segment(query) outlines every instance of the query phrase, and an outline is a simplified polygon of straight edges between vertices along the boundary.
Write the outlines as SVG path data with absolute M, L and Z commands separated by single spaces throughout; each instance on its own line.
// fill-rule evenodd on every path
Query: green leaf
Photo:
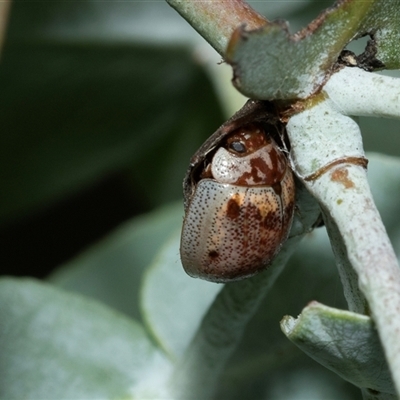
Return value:
M 69 294 L 37 281 L 28 279 L 6 279 L 0 280 L 0 319 L 1 323 L 0 336 L 0 398 L 5 399 L 95 399 L 135 398 L 143 399 L 143 393 L 157 390 L 153 385 L 162 381 L 167 375 L 170 366 L 160 352 L 156 350 L 146 336 L 139 324 L 89 299 Z
M 233 66 L 234 72 L 233 82 L 239 91 L 251 98 L 268 100 L 306 98 L 318 89 L 337 60 L 340 53 L 352 39 L 370 33 L 376 37 L 377 53 L 373 55 L 388 68 L 399 68 L 400 58 L 398 51 L 398 44 L 400 36 L 400 20 L 399 1 L 366 0 L 351 0 L 338 3 L 324 12 L 305 29 L 294 35 L 290 35 L 286 23 L 280 22 L 271 22 L 259 29 L 248 32 L 243 26 L 233 34 L 226 53 L 226 59 Z
M 313 302 L 305 308 L 297 319 L 287 316 L 281 321 L 281 327 L 286 336 L 308 355 L 346 380 L 361 388 L 370 389 L 385 393 L 394 394 L 395 392 L 377 332 L 370 318 L 359 314 L 332 308 Z
M 180 261 L 179 252 L 180 231 L 177 231 L 160 251 L 152 264 L 145 274 L 141 294 L 141 305 L 143 316 L 149 329 L 165 351 L 175 358 L 181 356 L 198 328 L 202 318 L 218 293 L 222 289 L 223 285 L 212 283 L 197 279 L 190 278 L 184 271 Z
M 375 57 L 383 63 L 386 69 L 400 69 L 400 54 L 399 50 L 400 34 L 400 0 L 392 0 L 388 1 L 384 0 L 376 0 L 372 9 L 369 13 L 367 18 L 363 22 L 360 32 L 364 31 L 373 32 L 374 39 L 377 52 L 376 51 Z
M 95 298 L 120 311 L 137 319 L 141 319 L 139 308 L 139 295 L 142 272 L 149 265 L 160 248 L 182 224 L 183 206 L 180 202 L 159 209 L 151 213 L 135 218 L 122 226 L 102 241 L 59 269 L 49 277 L 50 282 L 62 288 Z

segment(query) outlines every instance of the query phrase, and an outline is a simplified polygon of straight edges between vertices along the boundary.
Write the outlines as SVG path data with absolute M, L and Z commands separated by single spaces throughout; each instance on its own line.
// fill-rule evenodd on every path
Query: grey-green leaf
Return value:
M 226 59 L 233 66 L 234 72 L 233 84 L 247 97 L 267 100 L 305 98 L 312 94 L 318 89 L 337 60 L 339 55 L 349 42 L 355 38 L 370 33 L 376 40 L 370 51 L 370 55 L 380 60 L 378 67 L 399 68 L 400 60 L 398 49 L 400 34 L 400 13 L 399 1 L 369 0 L 350 0 L 337 3 L 334 7 L 326 10 L 306 28 L 292 36 L 289 32 L 288 27 L 284 22 L 271 22 L 260 29 L 248 32 L 243 26 L 232 35 L 226 54 Z
M 140 325 L 110 309 L 84 297 L 73 295 L 34 280 L 4 278 L 0 282 L 0 399 L 98 399 L 135 398 L 138 394 L 151 390 L 153 383 L 160 381 L 168 375 L 169 363 L 164 357 L 151 343 Z
M 287 337 L 308 355 L 324 366 L 360 388 L 369 389 L 385 393 L 394 394 L 394 389 L 377 332 L 371 319 L 366 316 L 325 306 L 317 302 L 313 302 L 304 308 L 297 320 L 287 315 L 281 322 L 281 328 Z
M 151 263 L 155 255 L 166 241 L 171 237 L 171 233 L 179 229 L 182 223 L 183 205 L 179 202 L 161 208 L 151 213 L 134 218 L 120 227 L 106 238 L 54 272 L 49 278 L 50 282 L 62 288 L 92 297 L 103 302 L 119 311 L 140 320 L 139 301 L 139 294 L 143 270 Z
M 181 356 L 198 328 L 202 318 L 218 293 L 222 289 L 222 285 L 191 278 L 185 273 L 181 264 L 179 254 L 179 245 L 180 235 L 178 230 L 160 251 L 144 277 L 141 294 L 141 305 L 143 316 L 149 329 L 163 348 L 174 358 Z

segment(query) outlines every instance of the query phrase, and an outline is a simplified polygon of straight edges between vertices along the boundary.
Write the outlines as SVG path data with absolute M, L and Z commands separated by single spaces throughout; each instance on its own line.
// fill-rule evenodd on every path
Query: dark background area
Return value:
M 126 178 L 123 173 L 115 174 L 105 177 L 95 184 L 77 193 L 34 212 L 18 220 L 4 225 L 0 230 L 0 265 L 2 265 L 2 273 L 6 275 L 22 276 L 27 275 L 43 278 L 57 266 L 65 262 L 89 245 L 100 239 L 122 222 L 149 209 L 140 194 L 133 192 L 131 186 L 127 184 Z
M 223 122 L 222 113 L 208 77 L 191 52 L 182 46 L 165 46 L 155 42 L 145 46 L 138 40 L 116 38 L 107 22 L 119 15 L 119 20 L 130 19 L 133 27 L 148 17 L 146 3 L 92 5 L 86 2 L 74 3 L 16 3 L 12 5 L 0 66 L 0 123 L 2 133 L 0 137 L 0 274 L 7 275 L 45 277 L 48 273 L 109 233 L 122 223 L 135 216 L 182 197 L 182 180 L 191 155 L 203 140 Z M 208 110 L 206 119 L 199 111 L 203 106 Z M 179 21 L 173 10 L 162 4 Z M 77 38 L 69 36 L 80 30 Z

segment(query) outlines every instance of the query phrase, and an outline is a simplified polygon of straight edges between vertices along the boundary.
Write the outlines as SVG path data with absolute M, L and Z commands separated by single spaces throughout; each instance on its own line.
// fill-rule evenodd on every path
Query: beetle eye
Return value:
M 238 153 L 245 153 L 246 151 L 246 146 L 242 143 L 238 141 L 237 141 L 230 143 L 229 148 L 234 151 Z

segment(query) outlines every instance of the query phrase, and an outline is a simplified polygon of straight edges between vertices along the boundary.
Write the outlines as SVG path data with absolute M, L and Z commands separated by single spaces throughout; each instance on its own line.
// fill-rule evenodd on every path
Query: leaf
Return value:
M 122 226 L 106 238 L 54 272 L 49 278 L 50 282 L 64 289 L 95 298 L 116 309 L 134 318 L 141 319 L 139 308 L 139 296 L 142 272 L 151 262 L 158 251 L 162 246 L 182 224 L 183 206 L 180 202 L 159 209 L 151 213 L 133 219 Z
M 135 398 L 137 393 L 155 392 L 154 382 L 161 382 L 169 370 L 169 364 L 159 351 L 149 341 L 139 324 L 89 299 L 67 293 L 30 279 L 15 279 L 5 278 L 0 281 L 0 319 L 1 323 L 0 338 L 0 397 L 4 399 L 98 399 Z
M 198 328 L 202 318 L 218 293 L 222 289 L 222 285 L 191 278 L 185 273 L 180 261 L 179 250 L 180 232 L 177 231 L 160 251 L 154 261 L 145 274 L 141 292 L 141 308 L 147 326 L 163 349 L 174 358 L 181 356 Z
M 281 327 L 286 336 L 308 355 L 346 380 L 361 388 L 370 389 L 385 393 L 394 394 L 395 392 L 377 332 L 370 318 L 366 316 L 325 306 L 316 302 L 312 302 L 305 308 L 297 319 L 287 316 L 281 321 Z
M 400 63 L 399 45 L 400 39 L 400 0 L 394 0 L 388 1 L 382 0 L 376 0 L 372 9 L 368 14 L 368 16 L 363 22 L 360 31 L 364 30 L 373 33 L 374 44 L 373 47 L 376 48 L 376 53 L 374 57 L 382 62 L 387 69 L 400 69 Z
M 398 1 L 366 0 L 348 0 L 339 2 L 334 6 L 326 10 L 306 28 L 294 35 L 290 35 L 287 24 L 283 22 L 271 22 L 259 29 L 247 32 L 245 27 L 238 28 L 232 36 L 226 54 L 226 60 L 233 66 L 234 72 L 233 82 L 239 91 L 251 98 L 268 100 L 306 98 L 318 89 L 337 60 L 341 52 L 352 39 L 369 33 L 377 39 L 372 43 L 365 56 L 375 66 L 390 68 L 399 68 L 400 58 L 396 49 L 400 35 L 400 14 Z M 374 64 L 376 58 L 381 62 Z

